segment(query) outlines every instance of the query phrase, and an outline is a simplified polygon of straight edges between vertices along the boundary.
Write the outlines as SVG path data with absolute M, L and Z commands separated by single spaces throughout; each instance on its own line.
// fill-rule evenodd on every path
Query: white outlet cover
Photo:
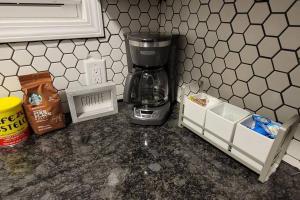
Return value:
M 91 58 L 90 58 L 83 61 L 83 65 L 86 73 L 86 81 L 87 85 L 96 85 L 107 82 L 106 71 L 106 64 L 105 59 Z

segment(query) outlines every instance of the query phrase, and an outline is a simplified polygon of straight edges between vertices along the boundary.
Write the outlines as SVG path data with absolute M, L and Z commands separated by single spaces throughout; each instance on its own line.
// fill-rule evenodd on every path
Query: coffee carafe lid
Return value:
M 126 33 L 125 36 L 129 40 L 141 42 L 152 42 L 167 41 L 171 40 L 172 35 L 165 32 L 129 32 L 131 33 Z

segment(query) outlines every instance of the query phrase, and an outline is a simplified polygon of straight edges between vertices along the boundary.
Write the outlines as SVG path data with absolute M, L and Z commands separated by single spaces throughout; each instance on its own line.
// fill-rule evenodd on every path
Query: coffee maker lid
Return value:
M 141 42 L 152 42 L 167 41 L 171 40 L 171 35 L 167 33 L 163 32 L 131 32 L 124 35 L 129 39 L 127 40 L 129 40 Z

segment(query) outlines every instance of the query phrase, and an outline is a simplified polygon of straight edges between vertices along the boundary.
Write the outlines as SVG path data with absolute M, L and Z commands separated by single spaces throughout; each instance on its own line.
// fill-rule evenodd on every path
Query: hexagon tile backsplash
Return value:
M 299 63 L 300 53 L 300 1 L 294 0 L 272 0 L 268 2 L 256 3 L 252 0 L 168 0 L 164 1 L 154 0 L 102 0 L 102 6 L 106 38 L 79 39 L 55 41 L 46 41 L 0 44 L 0 96 L 14 95 L 21 96 L 20 87 L 17 80 L 17 75 L 32 73 L 39 71 L 49 70 L 53 77 L 55 87 L 59 90 L 66 108 L 67 107 L 64 89 L 84 84 L 84 73 L 82 61 L 90 55 L 105 58 L 107 66 L 107 76 L 109 81 L 114 81 L 117 85 L 118 98 L 122 98 L 127 68 L 126 54 L 123 33 L 127 31 L 154 31 L 158 30 L 181 34 L 178 48 L 179 87 L 184 83 L 190 85 L 190 91 L 194 93 L 204 90 L 212 95 L 251 111 L 266 115 L 278 121 L 284 121 L 292 115 L 300 112 L 300 67 Z
M 162 2 L 160 18 L 160 30 L 180 34 L 180 43 L 178 52 L 179 86 L 189 84 L 190 93 L 196 93 L 203 90 L 214 96 L 251 111 L 266 115 L 275 120 L 284 121 L 293 115 L 300 112 L 300 67 L 299 63 L 300 57 L 300 1 L 294 0 L 269 0 L 269 2 L 256 2 L 252 0 L 167 0 Z
M 0 97 L 11 95 L 23 97 L 17 76 L 48 70 L 52 74 L 54 86 L 58 89 L 66 112 L 68 108 L 67 102 L 64 90 L 68 88 L 75 87 L 85 84 L 85 73 L 83 67 L 82 60 L 87 58 L 89 55 L 106 59 L 107 75 L 108 81 L 114 81 L 117 85 L 117 94 L 119 99 L 123 98 L 123 94 L 125 79 L 127 73 L 127 64 L 125 46 L 123 33 L 127 31 L 158 31 L 159 27 L 158 20 L 160 6 L 158 0 L 101 0 L 105 31 L 105 38 L 76 39 L 70 40 L 28 42 L 18 43 L 0 44 Z

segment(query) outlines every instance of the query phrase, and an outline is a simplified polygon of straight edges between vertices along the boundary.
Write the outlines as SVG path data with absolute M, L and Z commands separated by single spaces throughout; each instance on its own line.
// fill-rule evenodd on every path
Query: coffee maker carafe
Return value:
M 146 125 L 162 125 L 167 119 L 173 103 L 175 99 L 175 74 L 176 74 L 173 61 L 172 57 L 174 51 L 174 47 L 172 44 L 172 39 L 171 35 L 164 33 L 145 33 L 136 32 L 125 34 L 125 39 L 127 55 L 128 69 L 128 75 L 126 79 L 124 95 L 124 101 L 129 104 L 128 111 L 131 123 Z

